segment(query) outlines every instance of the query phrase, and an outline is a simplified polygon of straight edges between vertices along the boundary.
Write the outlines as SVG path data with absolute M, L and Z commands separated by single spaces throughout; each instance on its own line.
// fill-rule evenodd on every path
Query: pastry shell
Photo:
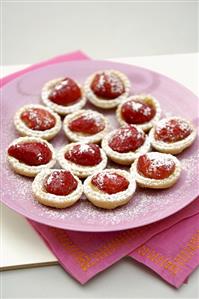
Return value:
M 84 88 L 87 99 L 94 105 L 101 108 L 106 109 L 110 109 L 115 107 L 119 104 L 126 99 L 129 94 L 131 85 L 129 80 L 126 75 L 116 70 L 107 70 L 103 71 L 98 71 L 93 74 L 87 78 L 86 82 L 85 80 Z M 110 74 L 112 73 L 119 77 L 119 79 L 123 82 L 125 91 L 124 92 L 123 94 L 114 99 L 105 99 L 101 98 L 96 95 L 95 94 L 90 87 L 93 80 L 96 75 L 101 73 L 104 72 L 108 74 Z
M 144 154 L 150 151 L 151 145 L 150 146 L 150 141 L 147 135 L 145 135 L 145 140 L 142 146 L 140 146 L 137 150 L 133 152 L 121 153 L 113 150 L 109 145 L 109 141 L 118 130 L 118 129 L 112 131 L 103 138 L 102 143 L 102 147 L 105 152 L 110 159 L 115 162 L 119 164 L 125 165 L 129 165 L 138 157 L 142 154 Z M 140 128 L 137 128 L 138 131 L 143 132 Z
M 164 179 L 154 179 L 148 178 L 140 174 L 137 170 L 137 165 L 138 159 L 135 160 L 130 169 L 130 171 L 132 175 L 135 179 L 137 183 L 140 187 L 146 188 L 157 189 L 164 189 L 169 188 L 175 184 L 179 178 L 181 173 L 181 164 L 179 160 L 176 157 L 169 154 L 160 153 L 156 152 L 151 152 L 146 155 L 155 155 L 153 154 L 159 155 L 163 155 L 168 158 L 172 159 L 173 162 L 174 160 L 175 165 L 175 169 L 173 173 L 168 177 Z
M 76 84 L 80 87 L 82 96 L 79 101 L 78 101 L 73 104 L 65 106 L 56 104 L 50 100 L 49 99 L 49 95 L 54 86 L 60 81 L 64 79 L 64 77 L 62 77 L 60 78 L 54 79 L 50 81 L 49 81 L 43 86 L 41 94 L 41 98 L 44 104 L 54 111 L 61 115 L 65 115 L 71 113 L 80 109 L 86 104 L 86 99 L 84 91 L 82 87 L 76 82 Z
M 98 172 L 96 172 L 91 176 L 88 177 L 84 182 L 84 193 L 89 201 L 96 206 L 105 209 L 113 209 L 128 203 L 132 197 L 136 189 L 136 184 L 135 180 L 127 171 L 118 169 L 106 169 L 102 171 L 99 172 L 105 172 L 116 173 L 122 176 L 128 180 L 129 184 L 128 188 L 126 190 L 113 194 L 108 194 L 100 190 L 91 183 L 91 181 L 94 175 L 98 174 Z
M 105 117 L 100 113 L 96 111 L 90 110 L 80 110 L 66 116 L 63 122 L 63 129 L 68 139 L 74 142 L 78 142 L 95 143 L 99 143 L 104 136 L 105 136 L 109 129 L 110 125 L 106 117 Z M 105 126 L 103 130 L 95 134 L 91 135 L 87 135 L 79 132 L 72 132 L 68 126 L 69 123 L 74 120 L 81 116 L 85 115 L 87 113 L 91 113 L 95 116 L 100 117 L 104 123 Z
M 174 154 L 179 154 L 180 153 L 191 145 L 194 141 L 196 137 L 196 130 L 190 122 L 180 117 L 168 117 L 170 118 L 161 119 L 156 125 L 156 126 L 151 129 L 149 133 L 149 137 L 152 147 L 158 151 L 163 153 Z M 186 121 L 189 125 L 192 130 L 191 134 L 182 140 L 176 142 L 170 143 L 169 143 L 155 139 L 155 132 L 156 128 L 160 123 L 170 119 L 177 119 Z
M 43 188 L 43 184 L 46 177 L 55 171 L 61 171 L 61 169 L 45 169 L 40 172 L 35 178 L 32 184 L 32 191 L 34 196 L 38 202 L 42 204 L 50 207 L 59 208 L 64 208 L 72 206 L 75 203 L 79 200 L 83 192 L 83 188 L 82 183 L 78 178 L 78 177 L 74 176 L 77 182 L 77 187 L 74 191 L 67 195 L 57 195 L 46 192 Z
M 8 148 L 13 145 L 26 142 L 37 142 L 46 144 L 51 151 L 52 153 L 52 159 L 46 164 L 36 166 L 32 166 L 25 164 L 21 162 L 17 159 L 7 154 L 7 159 L 10 166 L 15 172 L 19 174 L 24 176 L 33 177 L 35 176 L 44 169 L 48 168 L 52 168 L 55 165 L 56 161 L 56 156 L 55 151 L 52 145 L 45 140 L 37 137 L 21 137 L 16 139 L 9 145 L 9 147 Z
M 44 138 L 42 139 L 50 140 L 58 134 L 60 130 L 62 125 L 60 116 L 52 110 L 49 108 L 45 106 L 36 104 L 29 104 L 31 105 L 26 105 L 20 108 L 16 113 L 14 119 L 14 124 L 17 130 L 21 136 L 26 136 Z M 30 128 L 26 126 L 26 125 L 21 118 L 21 114 L 27 110 L 32 108 L 37 108 L 45 110 L 49 112 L 55 119 L 55 126 L 51 128 L 44 131 L 37 130 L 33 130 Z
M 134 100 L 138 100 L 144 103 L 148 103 L 152 105 L 155 109 L 156 113 L 152 119 L 148 122 L 141 124 L 132 124 L 135 125 L 135 126 L 140 128 L 144 131 L 148 131 L 160 118 L 161 114 L 161 110 L 159 102 L 153 96 L 149 95 L 135 95 L 129 97 L 123 102 L 118 106 L 116 113 L 117 118 L 120 124 L 121 125 L 123 126 L 128 124 L 123 118 L 121 112 L 122 106 L 129 101 Z
M 94 166 L 87 166 L 79 165 L 73 162 L 66 159 L 65 158 L 65 153 L 71 149 L 76 145 L 81 144 L 85 144 L 81 142 L 79 143 L 72 143 L 68 144 L 61 149 L 58 153 L 57 158 L 59 163 L 62 168 L 70 171 L 80 178 L 85 178 L 90 175 L 94 172 L 103 170 L 106 167 L 107 163 L 107 157 L 104 151 L 100 147 L 101 158 L 102 156 L 102 161 L 98 164 Z

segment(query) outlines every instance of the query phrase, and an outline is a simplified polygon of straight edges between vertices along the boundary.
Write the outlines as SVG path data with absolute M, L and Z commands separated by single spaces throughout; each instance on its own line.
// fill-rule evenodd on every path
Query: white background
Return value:
M 34 63 L 52 56 L 78 49 L 82 49 L 92 57 L 99 59 L 116 57 L 137 56 L 181 53 L 196 52 L 198 41 L 197 37 L 198 9 L 197 1 L 170 1 L 108 1 L 66 1 L 43 1 L 36 0 L 16 1 L 2 0 L 2 36 L 3 64 L 15 64 Z

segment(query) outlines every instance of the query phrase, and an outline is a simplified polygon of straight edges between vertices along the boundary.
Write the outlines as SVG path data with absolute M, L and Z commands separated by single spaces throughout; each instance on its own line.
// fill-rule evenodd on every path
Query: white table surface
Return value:
M 90 281 L 87 285 L 82 286 L 74 280 L 58 265 L 54 266 L 43 267 L 19 270 L 12 270 L 1 272 L 2 292 L 2 298 L 108 298 L 199 298 L 199 269 L 195 271 L 189 279 L 189 283 L 176 290 L 168 285 L 155 274 L 151 271 L 129 258 L 125 258 Z M 1 261 L 1 266 L 16 265 L 22 264 L 24 265 L 38 263 L 55 262 L 56 258 L 51 253 L 37 235 L 27 223 L 24 218 L 5 207 L 1 205 L 1 226 L 2 238 L 1 255 L 3 258 Z M 199 54 L 181 54 L 179 55 L 173 55 L 129 58 L 122 58 L 114 59 L 114 61 L 137 65 L 146 67 L 162 73 L 176 80 L 186 86 L 194 92 L 198 94 L 198 60 Z M 1 77 L 25 67 L 25 64 L 18 66 L 4 66 L 1 70 Z

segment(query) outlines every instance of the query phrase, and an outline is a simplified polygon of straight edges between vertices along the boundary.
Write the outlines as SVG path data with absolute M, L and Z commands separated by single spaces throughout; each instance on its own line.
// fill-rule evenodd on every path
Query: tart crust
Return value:
M 102 171 L 99 173 L 103 172 L 116 173 L 122 176 L 128 180 L 129 184 L 128 188 L 126 190 L 113 194 L 108 194 L 100 190 L 91 183 L 91 181 L 94 175 L 98 174 L 98 172 L 87 178 L 84 183 L 84 192 L 88 200 L 93 204 L 98 207 L 106 209 L 113 209 L 122 205 L 127 204 L 132 197 L 136 189 L 136 184 L 135 180 L 127 171 L 118 169 L 106 169 Z
M 45 106 L 36 104 L 29 104 L 31 105 L 26 105 L 20 108 L 16 113 L 14 119 L 14 123 L 17 131 L 18 131 L 21 136 L 26 136 L 44 138 L 42 139 L 50 140 L 57 135 L 60 130 L 62 125 L 60 116 L 52 110 Z M 50 129 L 48 129 L 44 131 L 37 130 L 33 130 L 26 126 L 26 125 L 21 118 L 22 113 L 31 108 L 36 108 L 45 110 L 52 114 L 55 119 L 55 126 Z
M 110 109 L 115 107 L 119 104 L 126 99 L 129 94 L 131 85 L 129 80 L 126 75 L 116 70 L 107 70 L 103 71 L 98 71 L 93 74 L 87 78 L 86 82 L 85 80 L 84 88 L 87 99 L 94 105 L 101 108 L 106 109 Z M 104 72 L 108 74 L 110 74 L 112 73 L 119 77 L 119 79 L 123 82 L 125 91 L 124 92 L 123 94 L 116 98 L 111 100 L 109 98 L 108 100 L 106 99 L 101 98 L 96 95 L 95 94 L 90 87 L 93 80 L 96 75 L 101 73 Z
M 153 105 L 154 109 L 155 107 L 156 112 L 155 116 L 148 122 L 141 124 L 132 124 L 135 125 L 135 126 L 140 128 L 144 131 L 148 131 L 160 118 L 161 114 L 161 110 L 159 102 L 153 96 L 149 95 L 133 95 L 135 96 L 131 96 L 128 98 L 118 106 L 116 113 L 117 118 L 121 126 L 129 124 L 123 119 L 121 112 L 122 106 L 127 102 L 133 100 L 138 100 L 144 103 Z
M 32 166 L 25 164 L 21 162 L 17 159 L 7 154 L 7 159 L 10 166 L 15 172 L 19 174 L 24 176 L 33 177 L 35 176 L 44 169 L 48 168 L 52 168 L 55 165 L 56 161 L 56 156 L 55 151 L 52 145 L 45 140 L 37 137 L 21 137 L 16 139 L 9 145 L 9 147 L 8 148 L 13 145 L 26 142 L 37 142 L 46 144 L 48 146 L 52 153 L 52 159 L 46 164 L 36 166 Z
M 59 105 L 53 102 L 48 98 L 51 91 L 56 84 L 60 81 L 64 79 L 64 77 L 59 78 L 55 79 L 49 81 L 43 86 L 41 94 L 41 98 L 44 104 L 54 111 L 61 115 L 65 115 L 71 113 L 80 109 L 86 104 L 86 99 L 84 91 L 82 87 L 76 82 L 76 84 L 80 87 L 82 96 L 79 101 L 73 104 L 67 106 Z
M 171 154 L 178 154 L 180 153 L 191 145 L 194 141 L 196 137 L 196 130 L 190 122 L 180 117 L 177 117 L 173 116 L 175 117 L 164 118 L 166 119 L 161 119 L 156 125 L 156 126 L 151 129 L 149 133 L 149 138 L 151 142 L 152 146 L 152 147 L 161 152 Z M 182 140 L 172 143 L 168 143 L 163 141 L 157 140 L 155 138 L 155 130 L 158 125 L 166 120 L 170 120 L 171 119 L 177 119 L 186 121 L 190 126 L 190 127 L 192 130 L 191 134 Z
M 142 154 L 144 154 L 150 151 L 151 146 L 150 145 L 150 141 L 147 135 L 145 135 L 145 140 L 142 146 L 137 149 L 136 151 L 132 152 L 132 151 L 125 153 L 120 153 L 116 151 L 113 150 L 109 145 L 109 141 L 118 130 L 118 129 L 111 131 L 110 133 L 106 135 L 102 141 L 102 147 L 105 152 L 110 159 L 115 162 L 122 165 L 129 165 L 138 157 Z M 138 131 L 143 132 L 140 128 L 137 128 Z
M 83 188 L 82 183 L 78 178 L 78 177 L 74 176 L 77 182 L 77 187 L 74 191 L 69 194 L 65 196 L 62 196 L 49 193 L 45 191 L 44 192 L 43 184 L 46 177 L 55 171 L 62 171 L 59 169 L 45 169 L 40 172 L 35 178 L 32 184 L 32 191 L 34 196 L 37 200 L 40 203 L 47 206 L 51 207 L 60 208 L 64 208 L 72 206 L 73 204 L 79 200 L 83 192 Z
M 92 110 L 80 110 L 66 116 L 63 122 L 63 128 L 66 135 L 68 139 L 74 142 L 78 142 L 95 143 L 99 143 L 106 134 L 108 132 L 110 125 L 106 117 L 105 117 L 100 113 L 96 111 Z M 78 132 L 74 132 L 69 129 L 68 124 L 72 121 L 88 113 L 89 113 L 90 113 L 97 117 L 101 118 L 104 123 L 105 126 L 103 130 L 95 134 L 91 135 L 87 135 L 83 133 Z
M 102 156 L 102 161 L 98 164 L 94 166 L 87 166 L 79 165 L 73 162 L 66 159 L 65 158 L 65 153 L 71 149 L 73 148 L 73 146 L 80 144 L 85 144 L 81 142 L 79 143 L 72 143 L 68 144 L 61 149 L 58 153 L 57 158 L 59 163 L 62 168 L 70 171 L 80 178 L 85 178 L 92 174 L 94 172 L 103 170 L 106 167 L 107 163 L 107 157 L 104 151 L 100 147 L 101 158 Z
M 176 157 L 169 154 L 159 153 L 155 152 L 155 154 L 160 155 L 164 155 L 169 158 L 173 160 L 175 164 L 175 169 L 173 173 L 168 177 L 164 179 L 159 179 L 161 180 L 148 178 L 146 177 L 141 175 L 137 170 L 137 165 L 138 159 L 135 160 L 130 169 L 130 171 L 132 175 L 135 179 L 139 186 L 143 187 L 143 188 L 162 189 L 170 188 L 170 187 L 174 185 L 179 178 L 181 173 L 181 164 L 179 160 Z M 151 152 L 146 155 L 154 154 L 154 152 Z

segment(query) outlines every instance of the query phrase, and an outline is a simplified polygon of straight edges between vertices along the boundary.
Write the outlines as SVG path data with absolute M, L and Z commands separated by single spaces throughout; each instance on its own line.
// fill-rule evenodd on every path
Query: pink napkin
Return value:
M 195 268 L 199 263 L 199 197 L 191 204 L 176 214 L 154 224 L 135 229 L 117 232 L 103 233 L 86 233 L 62 230 L 47 226 L 31 221 L 32 225 L 45 241 L 48 246 L 58 259 L 63 268 L 79 281 L 83 284 L 97 274 L 110 266 L 125 256 L 128 255 L 151 268 L 169 283 L 178 288 Z
M 130 255 L 134 259 L 144 264 L 152 269 L 168 282 L 178 288 L 184 282 L 185 282 L 190 273 L 198 266 L 199 262 L 199 212 L 197 214 L 187 218 L 170 227 L 170 228 L 152 238 L 147 242 L 134 250 Z M 199 201 L 198 198 L 195 202 L 182 211 L 187 217 L 191 207 L 194 208 L 194 203 L 197 212 L 198 210 Z M 171 216 L 170 219 L 173 219 L 182 212 L 180 212 L 174 216 Z
M 149 267 L 161 276 L 166 281 L 177 288 L 180 287 L 190 274 L 199 265 L 199 198 L 179 212 L 163 220 L 150 225 L 135 229 L 118 232 L 102 233 L 86 233 L 62 230 L 51 227 L 29 220 L 29 222 L 40 235 L 47 245 L 55 255 L 64 269 L 68 272 L 81 283 L 85 283 L 94 276 L 122 258 L 127 255 Z M 0 85 L 2 86 L 18 76 L 32 70 L 49 64 L 72 60 L 89 59 L 86 55 L 79 51 L 70 54 L 59 56 L 8 76 L 1 80 Z
M 71 53 L 58 56 L 53 58 L 39 63 L 31 66 L 19 71 L 0 79 L 0 87 L 1 87 L 12 80 L 21 75 L 30 71 L 46 66 L 50 64 L 60 63 L 66 61 L 76 60 L 80 60 L 89 59 L 89 57 L 85 54 L 80 51 L 76 51 Z

